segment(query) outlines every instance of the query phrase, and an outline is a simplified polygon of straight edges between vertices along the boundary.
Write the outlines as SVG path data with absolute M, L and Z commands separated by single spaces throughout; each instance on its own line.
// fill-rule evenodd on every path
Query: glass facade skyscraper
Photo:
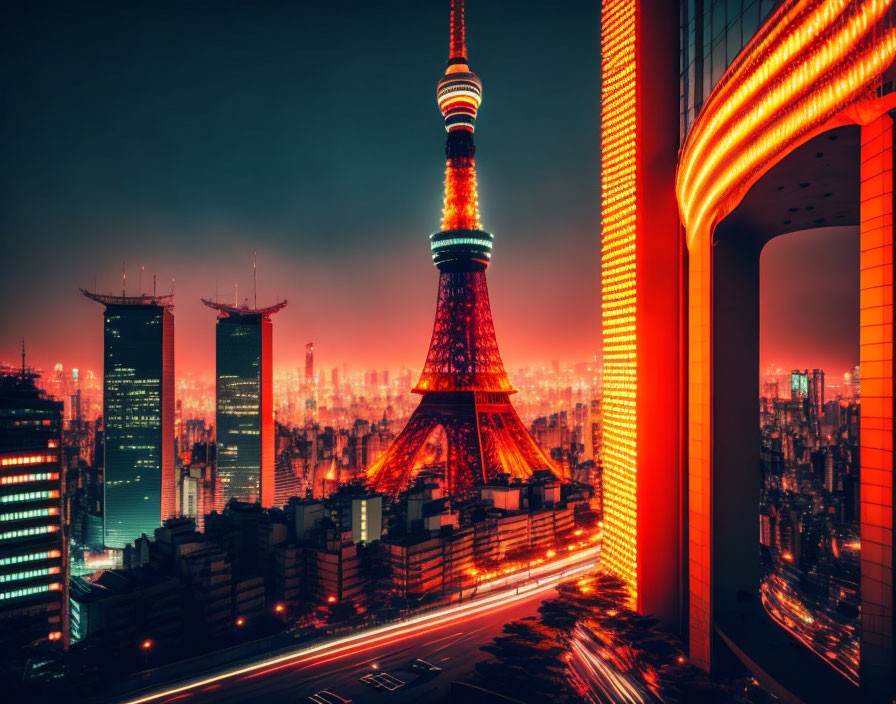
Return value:
M 232 498 L 253 502 L 261 499 L 262 449 L 262 369 L 270 386 L 270 362 L 264 364 L 265 353 L 270 357 L 272 323 L 258 315 L 230 315 L 219 319 L 216 328 L 217 375 L 216 382 L 216 414 L 218 453 L 218 470 L 224 503 Z
M 106 305 L 104 324 L 104 543 L 107 548 L 121 548 L 145 533 L 149 534 L 175 511 L 174 488 L 174 320 L 169 297 L 117 297 L 86 294 Z
M 681 14 L 681 72 L 680 81 L 681 137 L 682 141 L 713 87 L 776 6 L 775 0 L 683 0 L 680 4 Z
M 284 307 L 285 301 L 260 309 L 231 306 L 203 299 L 206 305 L 218 311 L 219 316 L 216 327 L 216 403 L 217 475 L 221 485 L 215 499 L 216 509 L 221 510 L 230 499 L 260 503 L 267 508 L 274 505 L 274 443 L 271 315 Z

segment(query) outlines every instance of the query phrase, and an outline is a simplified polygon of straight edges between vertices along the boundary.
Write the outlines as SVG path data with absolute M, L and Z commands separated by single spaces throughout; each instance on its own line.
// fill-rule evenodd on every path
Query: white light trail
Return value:
M 289 654 L 280 656 L 247 666 L 233 668 L 208 677 L 125 701 L 124 704 L 143 704 L 176 695 L 241 675 L 257 672 L 275 665 L 282 665 L 301 662 L 303 658 L 344 652 L 360 643 L 374 643 L 411 635 L 428 627 L 441 625 L 523 600 L 555 588 L 558 583 L 571 576 L 594 568 L 597 564 L 594 547 L 552 564 L 559 566 L 580 562 L 587 557 L 593 558 L 555 574 L 517 587 L 478 598 L 472 601 L 414 617 L 404 621 L 354 633 L 335 640 L 310 646 Z

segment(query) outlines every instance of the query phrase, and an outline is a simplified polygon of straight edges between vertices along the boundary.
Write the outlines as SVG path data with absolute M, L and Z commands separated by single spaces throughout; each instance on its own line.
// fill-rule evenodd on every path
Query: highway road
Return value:
M 476 662 L 489 656 L 478 649 L 501 633 L 505 623 L 528 616 L 535 616 L 540 602 L 554 594 L 556 584 L 567 576 L 594 567 L 594 560 L 585 560 L 566 570 L 561 574 L 541 577 L 538 582 L 495 591 L 470 602 L 455 605 L 401 622 L 357 633 L 263 661 L 237 665 L 212 675 L 202 676 L 133 696 L 125 701 L 129 704 L 150 704 L 216 702 L 222 703 L 255 701 L 273 704 L 280 702 L 311 703 L 313 695 L 326 689 L 348 700 L 373 704 L 430 701 L 434 704 L 443 700 L 453 680 L 460 679 L 472 672 Z M 377 690 L 359 679 L 370 672 L 392 673 L 407 684 L 391 692 Z M 401 673 L 413 658 L 421 658 L 441 668 L 441 672 L 414 679 Z

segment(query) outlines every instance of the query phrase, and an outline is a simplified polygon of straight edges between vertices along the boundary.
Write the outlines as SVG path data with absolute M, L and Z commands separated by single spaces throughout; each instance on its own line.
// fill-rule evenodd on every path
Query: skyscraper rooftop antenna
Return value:
M 145 267 L 144 265 L 141 265 L 138 280 L 138 294 L 143 295 L 142 284 L 142 278 Z
M 270 320 L 271 316 L 286 306 L 287 301 L 277 299 L 273 305 L 259 308 L 257 300 L 257 251 L 253 251 L 253 300 L 251 306 L 248 297 L 241 303 L 239 299 L 238 282 L 234 282 L 234 297 L 232 305 L 219 301 L 219 282 L 216 278 L 215 298 L 211 299 L 201 298 L 202 303 L 218 312 L 218 318 L 226 318 L 236 316 L 260 316 L 266 320 Z
M 23 336 L 21 346 L 21 351 L 22 369 L 21 371 L 22 375 L 23 380 L 26 375 L 26 356 L 25 339 Z
M 157 277 L 153 274 L 153 288 L 152 295 L 147 294 L 142 291 L 142 271 L 146 268 L 141 266 L 140 289 L 136 295 L 128 296 L 126 292 L 126 268 L 123 262 L 122 279 L 122 289 L 120 297 L 114 293 L 102 294 L 97 292 L 97 286 L 96 275 L 94 279 L 94 291 L 89 291 L 83 288 L 79 289 L 83 295 L 104 305 L 124 305 L 128 306 L 141 305 L 156 305 L 166 308 L 173 308 L 172 300 L 174 292 L 174 280 L 172 276 L 172 284 L 171 293 L 159 295 L 157 291 Z

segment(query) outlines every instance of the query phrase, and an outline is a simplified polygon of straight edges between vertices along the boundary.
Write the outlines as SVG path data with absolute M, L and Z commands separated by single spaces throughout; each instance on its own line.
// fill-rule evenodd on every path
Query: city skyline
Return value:
M 290 700 L 345 704 L 385 694 L 394 702 L 647 703 L 896 702 L 893 271 L 896 149 L 896 0 L 579 0 L 565 9 L 534 2 L 442 0 L 425 3 L 162 2 L 132 7 L 100 1 L 6 10 L 0 87 L 11 106 L 0 122 L 0 227 L 7 233 L 0 354 L 0 673 L 10 697 L 34 702 Z
M 6 42 L 10 50 L 0 80 L 12 97 L 4 139 L 2 228 L 9 233 L 8 254 L 22 263 L 0 281 L 0 295 L 18 302 L 0 311 L 0 359 L 15 365 L 24 336 L 31 364 L 48 371 L 56 364 L 102 373 L 101 323 L 94 309 L 78 296 L 78 287 L 119 293 L 124 262 L 129 294 L 153 290 L 169 293 L 174 276 L 176 374 L 214 375 L 214 316 L 202 307 L 201 296 L 229 302 L 253 297 L 252 256 L 258 250 L 258 304 L 288 298 L 291 306 L 279 317 L 273 352 L 274 368 L 301 366 L 303 344 L 315 340 L 324 365 L 397 368 L 423 365 L 436 290 L 428 266 L 428 235 L 438 229 L 441 172 L 431 77 L 443 63 L 444 39 L 438 35 L 441 7 L 400 3 L 346 26 L 327 8 L 278 12 L 234 8 L 215 18 L 197 48 L 189 30 L 206 17 L 185 7 L 168 20 L 180 31 L 163 34 L 162 11 L 143 10 L 149 28 L 138 28 L 98 8 L 43 18 L 23 7 L 16 10 L 20 31 Z M 498 339 L 509 369 L 558 360 L 588 360 L 600 349 L 599 274 L 597 133 L 597 37 L 586 31 L 598 10 L 583 2 L 566 13 L 505 12 L 504 3 L 473 5 L 474 61 L 489 82 L 479 173 L 486 229 L 496 234 L 497 255 L 490 276 Z M 831 248 L 785 245 L 802 253 L 808 271 L 827 271 L 826 284 L 845 289 L 858 274 L 858 249 L 851 253 L 841 245 L 835 250 L 856 260 L 855 272 L 843 265 L 838 276 L 830 276 Z M 362 68 L 341 57 L 353 41 L 360 51 L 389 63 L 396 80 L 384 90 L 370 91 Z M 544 79 L 561 73 L 573 79 L 554 84 L 551 104 L 526 103 L 526 121 L 518 118 L 531 72 Z M 41 57 L 48 41 L 63 41 L 80 72 L 78 90 L 64 80 L 68 70 Z M 770 353 L 764 337 L 760 365 L 806 366 L 814 341 L 792 352 Z M 241 20 L 272 38 L 235 57 L 226 51 L 242 32 Z M 263 118 L 233 99 L 226 87 L 231 79 L 267 108 Z M 296 96 L 310 90 L 324 102 L 318 114 L 340 116 L 332 125 L 309 113 Z M 548 22 L 539 32 L 550 46 L 531 67 L 525 36 Z M 851 369 L 856 360 L 828 350 L 816 363 L 832 371 Z M 770 296 L 781 297 L 813 280 L 804 272 Z M 160 105 L 184 104 L 183 123 L 158 114 Z M 377 163 L 391 164 L 398 153 L 403 166 L 378 179 Z M 374 128 L 356 117 L 355 109 L 384 116 Z M 787 345 L 783 306 L 773 326 Z M 511 23 L 499 50 L 492 41 L 502 23 Z M 246 129 L 262 119 L 271 121 L 272 134 Z M 315 140 L 294 126 L 300 121 L 313 120 Z M 397 21 L 416 27 L 397 43 Z M 104 22 L 117 27 L 118 37 L 99 36 Z M 805 328 L 818 327 L 824 315 L 814 310 Z M 121 87 L 111 101 L 104 91 L 112 80 Z M 532 124 L 550 139 L 527 139 Z M 62 126 L 42 115 L 70 114 Z M 393 42 L 372 40 L 368 25 Z M 185 76 L 175 57 L 191 59 Z M 307 21 L 316 21 L 320 36 L 307 32 Z M 53 209 L 45 209 L 45 193 L 54 193 Z M 35 324 L 52 313 L 54 327 Z M 384 134 L 382 141 L 368 137 L 371 128 Z M 157 64 L 148 59 L 164 47 Z M 130 47 L 125 37 L 143 37 Z
M 44 15 L 24 8 L 13 10 L 17 34 L 4 37 L 9 56 L 0 78 L 14 108 L 5 116 L 2 227 L 9 234 L 7 255 L 21 262 L 0 284 L 7 301 L 26 288 L 29 296 L 0 313 L 0 359 L 17 360 L 19 340 L 25 336 L 33 363 L 48 370 L 55 363 L 98 370 L 101 366 L 100 323 L 95 310 L 77 296 L 78 287 L 120 292 L 122 263 L 127 262 L 128 291 L 135 294 L 142 265 L 144 290 L 170 292 L 174 276 L 177 370 L 210 371 L 214 368 L 214 316 L 201 305 L 200 296 L 219 300 L 252 297 L 252 252 L 258 250 L 258 305 L 286 297 L 291 305 L 279 316 L 274 345 L 274 367 L 300 365 L 303 344 L 313 339 L 333 359 L 379 367 L 422 364 L 436 295 L 427 236 L 438 229 L 443 171 L 441 137 L 433 78 L 445 66 L 444 7 L 441 3 L 399 3 L 378 8 L 359 6 L 349 15 L 325 5 L 248 8 L 231 4 L 210 16 L 198 7 L 165 5 L 127 13 L 100 5 Z M 597 38 L 590 30 L 598 10 L 586 2 L 566 13 L 510 12 L 511 3 L 481 3 L 471 8 L 475 63 L 494 84 L 487 97 L 488 123 L 482 130 L 480 189 L 488 213 L 484 224 L 500 245 L 491 287 L 500 340 L 511 368 L 527 362 L 536 349 L 546 361 L 558 356 L 588 359 L 599 347 L 599 313 L 591 304 L 600 286 L 593 273 L 599 254 L 597 203 Z M 554 86 L 551 104 L 533 104 L 525 98 L 527 83 L 561 74 L 571 78 Z M 537 31 L 552 48 L 532 65 L 528 37 Z M 52 311 L 54 330 L 34 325 Z M 534 124 L 553 139 L 530 140 Z M 66 52 L 66 66 L 46 58 L 51 49 L 54 57 Z

